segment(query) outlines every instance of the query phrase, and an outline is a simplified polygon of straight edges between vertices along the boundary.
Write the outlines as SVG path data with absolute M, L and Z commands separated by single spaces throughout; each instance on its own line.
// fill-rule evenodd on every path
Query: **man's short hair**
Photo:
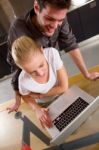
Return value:
M 48 5 L 52 7 L 63 9 L 66 9 L 64 8 L 68 9 L 69 9 L 69 8 L 71 4 L 71 0 L 36 0 L 38 3 L 40 7 L 40 11 L 41 10 L 47 6 Z

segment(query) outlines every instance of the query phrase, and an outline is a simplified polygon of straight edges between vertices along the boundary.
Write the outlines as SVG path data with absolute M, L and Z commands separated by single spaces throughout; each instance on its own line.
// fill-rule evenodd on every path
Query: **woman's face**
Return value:
M 28 55 L 30 56 L 26 58 L 28 59 L 21 65 L 21 68 L 27 72 L 29 74 L 35 79 L 40 78 L 42 78 L 46 76 L 48 72 L 48 65 L 46 60 L 43 54 L 44 53 L 38 53 L 34 54 Z

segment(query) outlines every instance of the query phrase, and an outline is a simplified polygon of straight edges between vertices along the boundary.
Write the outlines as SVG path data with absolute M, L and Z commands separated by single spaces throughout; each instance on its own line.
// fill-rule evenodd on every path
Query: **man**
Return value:
M 16 97 L 16 103 L 20 103 L 21 96 L 18 90 L 18 75 L 20 74 L 21 70 L 17 67 L 16 67 L 11 55 L 11 46 L 14 40 L 23 35 L 26 35 L 36 40 L 41 43 L 43 47 L 55 47 L 60 49 L 58 50 L 64 50 L 69 53 L 80 70 L 84 76 L 86 78 L 92 80 L 99 78 L 99 72 L 95 72 L 89 73 L 84 62 L 81 54 L 77 45 L 76 40 L 69 26 L 67 19 L 67 13 L 69 8 L 71 4 L 71 0 L 35 0 L 33 4 L 33 9 L 26 14 L 26 15 L 16 19 L 12 25 L 9 31 L 8 42 L 9 44 L 8 61 L 11 65 L 12 67 L 12 71 L 14 71 L 13 77 L 12 80 L 12 84 L 14 88 Z M 9 107 L 9 112 L 19 109 L 14 106 L 10 108 Z M 36 98 L 37 98 L 41 95 L 35 93 L 32 95 Z M 22 97 L 25 99 L 31 99 L 30 95 Z

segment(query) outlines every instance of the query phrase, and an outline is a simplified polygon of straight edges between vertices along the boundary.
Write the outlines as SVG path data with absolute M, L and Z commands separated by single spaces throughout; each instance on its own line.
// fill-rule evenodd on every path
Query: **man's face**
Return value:
M 37 23 L 42 33 L 49 37 L 53 35 L 58 26 L 60 26 L 62 23 L 67 13 L 67 9 L 64 9 L 54 8 L 50 6 L 47 6 L 40 11 L 38 10 L 36 13 L 37 17 L 36 20 L 37 18 Z

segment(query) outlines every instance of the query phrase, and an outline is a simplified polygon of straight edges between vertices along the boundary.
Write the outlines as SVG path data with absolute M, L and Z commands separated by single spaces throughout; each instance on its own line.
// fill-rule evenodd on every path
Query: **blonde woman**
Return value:
M 57 50 L 51 47 L 52 48 L 46 48 L 44 49 L 37 43 L 30 38 L 26 36 L 23 36 L 14 41 L 14 42 L 12 46 L 12 56 L 17 66 L 22 69 L 22 70 L 19 76 L 19 91 L 21 95 L 30 95 L 30 99 L 29 97 L 26 101 L 32 108 L 35 112 L 37 117 L 43 127 L 44 126 L 51 127 L 52 125 L 52 123 L 50 117 L 46 108 L 40 106 L 40 103 L 47 103 L 47 102 L 52 100 L 54 96 L 60 95 L 68 89 L 68 77 L 63 65 L 63 63 Z M 14 109 L 19 106 L 20 103 L 15 102 Z M 32 94 L 33 92 L 33 96 Z M 35 92 L 35 96 L 34 94 Z

